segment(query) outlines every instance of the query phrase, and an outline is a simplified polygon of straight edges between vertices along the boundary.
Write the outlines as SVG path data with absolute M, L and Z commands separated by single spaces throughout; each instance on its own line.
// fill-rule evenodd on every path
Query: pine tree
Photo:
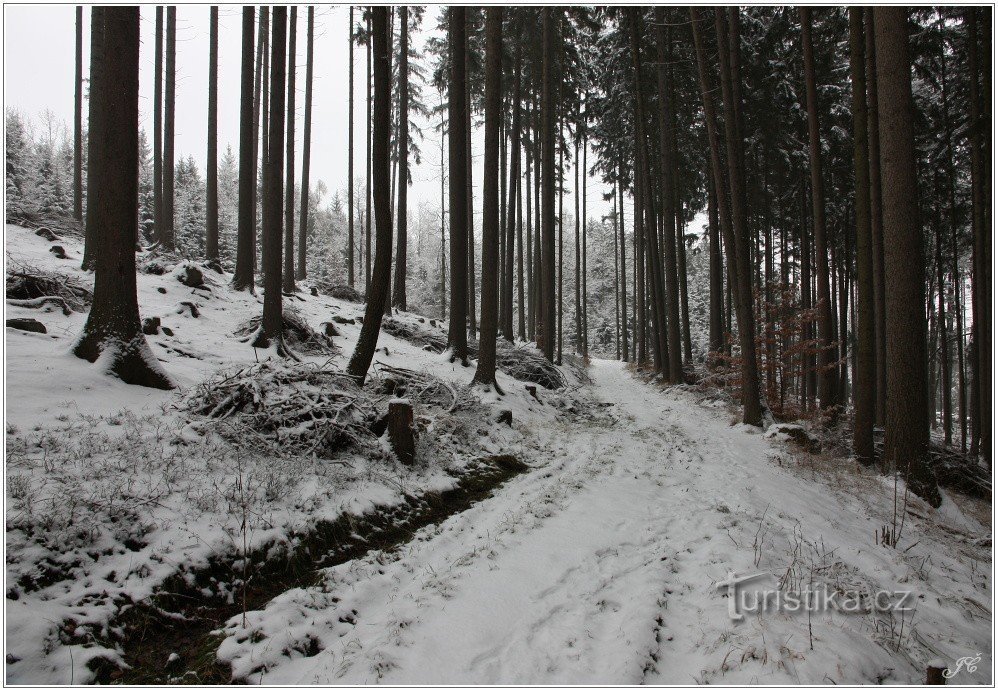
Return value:
M 240 109 L 238 225 L 236 262 L 232 285 L 235 290 L 254 290 L 254 281 L 256 217 L 255 209 L 256 165 L 256 128 L 254 48 L 255 8 L 245 6 L 242 11 L 242 37 Z
M 368 290 L 364 319 L 359 338 L 347 368 L 347 373 L 363 384 L 372 360 L 390 290 L 391 237 L 390 176 L 391 96 L 390 39 L 386 7 L 371 7 L 372 53 L 375 60 L 373 67 L 374 113 L 372 151 L 373 190 L 377 228 L 376 251 L 371 283 Z
M 468 120 L 465 112 L 470 106 L 467 100 L 466 81 L 467 24 L 465 7 L 453 6 L 448 8 L 450 75 L 448 82 L 448 152 L 450 235 L 451 244 L 450 259 L 451 286 L 450 293 L 450 316 L 448 342 L 451 353 L 451 361 L 457 360 L 467 367 L 468 353 L 466 324 L 468 305 L 468 273 L 467 262 L 469 241 L 467 184 L 468 170 L 467 141 L 466 131 Z
M 175 94 L 176 72 L 176 6 L 168 6 L 166 10 L 165 68 L 164 88 L 163 181 L 162 186 L 163 222 L 159 234 L 159 241 L 165 251 L 172 252 L 175 248 L 175 221 L 174 217 L 175 169 L 176 158 L 175 149 Z
M 210 6 L 209 33 L 209 84 L 208 107 L 208 143 L 206 177 L 207 182 L 206 199 L 206 223 L 205 256 L 208 262 L 213 262 L 217 265 L 219 260 L 218 203 L 218 139 L 217 106 L 218 84 L 218 6 Z
M 306 84 L 305 89 L 305 107 L 304 122 L 300 217 L 299 224 L 298 261 L 295 277 L 300 280 L 307 278 L 306 258 L 306 244 L 309 219 L 309 207 L 310 191 L 309 184 L 311 156 L 312 100 L 314 42 L 314 6 L 309 6 L 307 10 Z M 351 197 L 351 221 L 350 232 L 352 238 L 352 174 L 348 186 Z M 352 83 L 352 63 L 350 79 Z M 352 159 L 352 139 L 350 143 Z M 352 120 L 352 101 L 350 107 Z M 351 64 L 352 62 L 352 46 L 351 48 Z
M 912 490 L 935 507 L 941 502 L 928 457 L 929 442 L 924 268 L 925 262 L 919 213 L 914 144 L 910 54 L 907 9 L 900 7 L 878 7 L 874 10 L 880 129 L 885 260 L 888 372 L 884 456 L 885 463 L 903 474 Z
M 483 183 L 483 236 L 482 259 L 483 263 L 481 311 L 478 366 L 473 381 L 481 384 L 493 386 L 497 392 L 502 393 L 496 378 L 496 343 L 498 332 L 498 262 L 500 223 L 499 176 L 500 124 L 502 104 L 502 8 L 494 6 L 487 8 L 486 28 L 485 111 L 485 153 Z
M 172 388 L 173 384 L 152 353 L 141 331 L 137 298 L 134 241 L 138 207 L 138 121 L 140 16 L 138 7 L 93 7 L 92 12 L 88 163 L 92 176 L 91 194 L 94 201 L 89 206 L 87 224 L 92 226 L 90 236 L 96 243 L 94 254 L 95 272 L 93 302 L 83 331 L 73 348 L 74 354 L 93 363 L 101 358 L 106 371 L 127 383 L 164 389 Z
M 263 247 L 264 297 L 261 327 L 253 342 L 253 346 L 259 348 L 275 347 L 279 354 L 289 354 L 283 342 L 282 249 L 282 218 L 285 109 L 286 86 L 285 81 L 287 30 L 287 6 L 276 6 L 272 9 L 270 74 L 268 90 L 271 110 L 268 123 L 269 129 L 267 141 L 269 151 L 263 165 Z

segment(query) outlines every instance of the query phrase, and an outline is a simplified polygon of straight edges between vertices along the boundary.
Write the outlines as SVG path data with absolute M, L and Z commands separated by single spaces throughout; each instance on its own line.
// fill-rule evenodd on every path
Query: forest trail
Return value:
M 811 683 L 891 679 L 913 681 L 917 663 L 910 670 L 885 647 L 868 644 L 880 634 L 868 616 L 822 615 L 828 621 L 778 615 L 733 624 L 718 585 L 730 573 L 776 573 L 805 566 L 801 556 L 813 543 L 812 572 L 819 557 L 831 562 L 836 579 L 867 582 L 872 571 L 895 579 L 909 570 L 893 551 L 869 547 L 877 519 L 813 479 L 806 482 L 786 470 L 780 450 L 758 430 L 731 422 L 727 411 L 707 408 L 690 394 L 642 384 L 620 363 L 594 360 L 592 395 L 609 411 L 602 421 L 584 424 L 562 420 L 533 430 L 546 464 L 520 476 L 471 509 L 425 531 L 396 554 L 377 554 L 330 569 L 322 592 L 290 590 L 250 617 L 250 626 L 265 636 L 232 634 L 218 651 L 239 678 L 272 684 L 375 683 L 441 684 L 592 683 Z M 809 624 L 821 646 L 809 649 Z M 835 551 L 851 546 L 848 565 Z M 286 653 L 311 647 L 304 657 Z

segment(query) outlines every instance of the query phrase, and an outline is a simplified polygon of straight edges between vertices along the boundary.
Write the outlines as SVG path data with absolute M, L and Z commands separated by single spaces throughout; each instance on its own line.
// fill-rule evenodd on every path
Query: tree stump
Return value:
M 414 418 L 412 405 L 408 399 L 394 399 L 389 402 L 387 428 L 390 445 L 400 462 L 407 465 L 413 463 L 416 457 L 415 440 Z
M 925 685 L 945 685 L 946 681 L 943 673 L 947 670 L 945 662 L 941 660 L 932 660 L 927 664 Z
M 540 401 L 537 395 L 537 389 L 536 385 L 526 385 L 525 388 L 530 395 L 537 400 Z

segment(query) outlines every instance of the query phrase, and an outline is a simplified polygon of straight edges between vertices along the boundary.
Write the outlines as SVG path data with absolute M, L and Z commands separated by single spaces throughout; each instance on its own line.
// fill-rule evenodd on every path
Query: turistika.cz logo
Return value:
M 809 583 L 801 590 L 773 588 L 764 587 L 763 579 L 775 579 L 771 574 L 763 572 L 740 576 L 730 571 L 727 578 L 717 584 L 717 589 L 725 593 L 728 599 L 728 613 L 733 622 L 744 621 L 746 614 L 813 612 L 839 612 L 849 614 L 863 614 L 873 612 L 907 612 L 915 608 L 915 596 L 911 591 L 832 590 L 822 583 Z

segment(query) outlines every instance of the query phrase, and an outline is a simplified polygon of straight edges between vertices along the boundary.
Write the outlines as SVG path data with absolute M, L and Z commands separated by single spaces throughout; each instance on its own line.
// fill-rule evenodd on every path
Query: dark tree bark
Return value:
M 583 357 L 588 359 L 589 353 L 588 304 L 588 289 L 587 278 L 588 274 L 587 257 L 588 218 L 587 213 L 587 159 L 588 139 L 586 113 L 584 109 L 582 116 L 583 142 L 582 147 L 582 349 Z
M 261 193 L 263 184 L 262 179 L 262 167 L 267 155 L 265 148 L 266 134 L 264 123 L 265 93 L 267 89 L 266 77 L 267 71 L 266 67 L 269 57 L 266 50 L 269 33 L 269 8 L 263 5 L 259 10 L 254 100 L 253 145 L 253 176 L 252 229 L 252 269 L 255 273 L 257 266 L 258 245 L 257 222 L 258 214 L 261 219 L 260 224 L 262 229 L 262 217 L 261 210 L 262 204 Z M 262 250 L 262 240 L 260 246 Z
M 164 125 L 162 202 L 163 200 L 163 225 L 159 239 L 161 247 L 167 251 L 173 251 L 175 247 L 174 212 L 175 146 L 175 90 L 176 68 L 176 6 L 168 6 L 166 12 Z
M 467 263 L 469 235 L 467 205 L 468 158 L 467 153 L 467 115 L 466 65 L 467 37 L 466 8 L 452 5 L 448 10 L 450 61 L 450 77 L 448 84 L 449 203 L 451 248 L 450 257 L 451 278 L 449 340 L 452 361 L 458 360 L 467 367 L 468 349 L 467 343 L 468 273 Z
M 349 57 L 348 67 L 349 71 L 348 81 L 349 85 L 348 100 L 348 244 L 347 251 L 348 285 L 353 288 L 355 284 L 354 247 L 355 243 L 354 232 L 354 140 L 354 36 L 353 5 L 349 9 L 349 26 L 348 35 Z
M 408 24 L 408 7 L 402 5 L 399 10 L 400 35 L 399 58 L 398 68 L 399 72 L 398 150 L 398 184 L 397 201 L 398 205 L 397 220 L 397 245 L 392 303 L 397 309 L 407 310 L 406 280 L 407 276 L 407 193 L 409 182 L 408 159 L 408 111 L 409 107 L 408 62 L 409 43 Z
M 373 199 L 377 227 L 376 250 L 371 284 L 369 288 L 361 333 L 347 369 L 348 373 L 363 384 L 372 361 L 390 289 L 391 242 L 392 238 L 390 192 L 390 163 L 389 146 L 391 134 L 391 110 L 390 37 L 388 29 L 388 9 L 384 6 L 371 8 L 374 104 L 374 114 L 372 148 Z
M 737 130 L 741 105 L 736 99 L 725 27 L 723 10 L 715 8 L 715 19 L 725 117 L 728 174 L 731 202 L 728 225 L 730 229 L 725 237 L 725 245 L 731 248 L 729 255 L 729 273 L 734 266 L 735 286 L 733 290 L 742 364 L 743 423 L 760 426 L 762 415 L 756 355 L 751 272 L 749 255 L 746 201 L 743 161 L 743 142 Z M 718 150 L 715 172 L 715 180 L 723 180 Z M 706 82 L 701 82 L 705 103 L 709 100 Z M 708 125 L 717 121 L 708 114 Z M 706 74 L 705 55 L 701 72 Z M 702 52 L 702 45 L 696 49 L 699 56 Z M 726 226 L 722 212 L 722 229 Z
M 887 359 L 886 344 L 886 306 L 884 270 L 884 256 L 880 162 L 879 114 L 876 63 L 876 50 L 873 7 L 865 7 L 864 12 L 866 31 L 866 70 L 868 137 L 870 169 L 869 173 L 870 193 L 870 222 L 872 243 L 874 312 L 876 387 L 875 420 L 877 425 L 884 425 L 886 406 L 886 363 Z
M 498 332 L 498 261 L 500 222 L 499 175 L 500 122 L 502 114 L 502 7 L 491 6 L 486 9 L 485 42 L 485 155 L 483 173 L 483 238 L 482 259 L 483 263 L 479 353 L 478 365 L 472 382 L 493 386 L 497 392 L 503 393 L 496 381 L 496 343 Z
M 464 52 L 465 70 L 464 86 L 466 94 L 465 99 L 466 107 L 464 114 L 466 121 L 464 130 L 465 134 L 466 176 L 465 180 L 467 200 L 466 210 L 467 216 L 467 269 L 468 278 L 467 289 L 468 309 L 467 313 L 469 337 L 473 339 L 477 335 L 476 314 L 476 273 L 473 174 L 472 117 L 473 106 L 471 85 L 470 40 Z M 466 28 L 466 36 L 470 36 L 470 20 L 466 15 L 466 20 L 469 24 Z
M 372 254 L 371 250 L 372 228 L 372 65 L 373 61 L 371 35 L 372 28 L 371 21 L 371 14 L 370 9 L 366 14 L 368 38 L 367 43 L 367 113 L 366 152 L 366 186 L 364 260 L 365 264 L 365 292 L 369 291 L 371 286 Z
M 309 6 L 307 10 L 306 84 L 305 89 L 305 107 L 304 120 L 300 218 L 299 223 L 298 256 L 296 278 L 303 281 L 307 276 L 306 258 L 310 188 L 311 132 L 314 40 L 314 6 Z M 352 238 L 352 174 L 348 184 L 351 200 L 351 222 L 350 233 Z M 350 107 L 352 119 L 352 101 Z M 352 138 L 350 144 L 352 150 Z
M 295 239 L 294 215 L 295 127 L 295 102 L 296 98 L 295 79 L 296 66 L 297 6 L 290 6 L 290 14 L 287 65 L 287 86 L 286 127 L 287 131 L 286 148 L 286 182 L 284 198 L 284 264 L 282 274 L 282 291 L 290 293 L 296 290 L 294 269 L 295 257 L 294 247 Z
M 285 110 L 286 86 L 285 82 L 287 31 L 287 6 L 273 6 L 272 11 L 270 74 L 270 108 L 268 142 L 269 152 L 263 166 L 263 248 L 264 296 L 262 326 L 253 343 L 254 347 L 265 348 L 272 346 L 281 354 L 288 354 L 283 342 L 282 247 L 282 219 Z
M 218 95 L 218 6 L 210 6 L 209 44 L 208 128 L 206 175 L 206 259 L 217 264 L 219 260 L 218 204 L 218 165 L 217 161 L 218 137 L 217 99 Z
M 712 167 L 707 165 L 707 185 L 709 256 L 709 351 L 718 354 L 723 352 L 725 335 L 724 330 L 724 297 L 723 264 L 720 243 L 717 191 Z M 715 365 L 719 362 L 714 359 L 710 364 Z
M 163 66 L 164 12 L 162 6 L 157 6 L 155 12 L 154 98 L 154 112 L 153 116 L 154 126 L 154 144 L 153 148 L 154 164 L 154 216 L 153 239 L 155 243 L 160 242 L 163 224 Z
M 935 507 L 942 502 L 928 458 L 929 447 L 925 297 L 925 262 L 919 216 L 913 126 L 913 109 L 907 9 L 900 7 L 877 7 L 874 11 L 876 36 L 879 113 L 882 143 L 881 158 L 885 260 L 888 369 L 884 462 L 904 473 L 912 490 Z
M 683 367 L 681 345 L 681 330 L 677 265 L 676 220 L 677 216 L 674 204 L 676 197 L 676 186 L 673 177 L 676 153 L 673 149 L 673 134 L 670 130 L 674 121 L 671 90 L 668 80 L 667 66 L 671 47 L 667 46 L 664 8 L 656 7 L 657 56 L 658 60 L 657 77 L 659 98 L 662 108 L 659 119 L 661 159 L 662 197 L 662 210 L 664 226 L 665 294 L 669 352 L 670 356 L 667 380 L 672 383 L 681 383 L 683 378 Z
M 624 183 L 622 158 L 618 161 L 616 183 L 620 221 L 619 228 L 620 274 L 620 302 L 622 349 L 622 358 L 624 362 L 629 362 L 627 316 L 627 273 L 626 250 L 625 221 L 623 200 L 624 196 L 623 187 Z
M 856 377 L 854 385 L 855 415 L 853 442 L 853 453 L 861 463 L 868 464 L 874 462 L 873 430 L 875 419 L 876 391 L 874 302 L 873 287 L 873 247 L 870 223 L 870 200 L 865 67 L 865 40 L 862 8 L 851 7 L 849 11 L 850 31 L 850 65 L 852 88 L 852 107 L 854 142 L 856 249 L 857 289 L 856 360 Z
M 76 6 L 75 45 L 75 64 L 76 68 L 74 86 L 74 217 L 82 223 L 83 219 L 82 153 L 82 87 L 83 75 L 82 71 L 83 19 L 83 6 Z
M 582 353 L 582 310 L 581 287 L 581 247 L 580 224 L 580 134 L 578 128 L 575 133 L 574 141 L 575 147 L 574 184 L 575 226 L 574 230 L 575 242 L 575 279 L 574 283 L 575 293 L 575 346 L 577 355 Z
M 759 399 L 759 379 L 755 357 L 755 325 L 752 313 L 752 288 L 746 235 L 744 229 L 744 187 L 738 171 L 738 149 L 741 142 L 728 142 L 729 181 L 721 164 L 721 147 L 706 51 L 700 29 L 699 13 L 694 7 L 690 9 L 700 82 L 715 185 L 718 191 L 717 200 L 725 251 L 728 261 L 728 285 L 734 298 L 742 363 L 742 419 L 746 424 L 757 425 L 762 423 L 762 410 Z M 717 10 L 714 20 L 719 24 L 718 48 L 721 64 L 721 88 L 725 103 L 725 126 L 728 130 L 727 139 L 734 138 L 736 117 L 729 72 L 727 66 L 728 48 L 724 35 L 722 10 Z M 731 191 L 731 206 L 722 191 L 727 181 Z M 740 206 L 738 214 L 733 211 L 736 206 Z M 736 227 L 734 218 L 740 219 Z
M 975 356 L 972 360 L 972 393 L 976 401 L 974 408 L 977 413 L 970 453 L 979 453 L 991 464 L 991 450 L 990 445 L 992 424 L 991 415 L 991 277 L 990 178 L 987 167 L 989 160 L 987 145 L 990 131 L 990 51 L 986 51 L 982 61 L 978 35 L 980 25 L 977 8 L 969 8 L 966 14 L 970 79 L 969 102 L 969 141 L 971 152 L 972 209 L 973 248 L 972 253 L 972 300 L 973 310 L 972 339 L 975 345 Z M 990 22 L 984 22 L 986 44 L 990 45 Z M 981 95 L 981 82 L 986 96 Z
M 631 40 L 631 51 L 634 81 L 635 158 L 635 195 L 642 200 L 640 207 L 643 215 L 643 223 L 635 225 L 646 239 L 647 246 L 644 252 L 644 260 L 650 300 L 649 308 L 652 330 L 650 337 L 656 369 L 666 375 L 670 372 L 671 351 L 667 336 L 664 295 L 665 291 L 660 262 L 661 256 L 658 245 L 658 230 L 654 210 L 654 193 L 651 182 L 651 168 L 645 130 L 646 113 L 641 87 L 643 83 L 641 64 L 640 41 L 643 30 L 640 11 L 631 7 L 629 11 Z
M 817 286 L 817 300 L 818 352 L 817 363 L 818 405 L 824 408 L 837 405 L 835 355 L 835 326 L 833 322 L 829 276 L 828 245 L 826 229 L 818 106 L 811 33 L 812 29 L 811 8 L 802 5 L 800 9 L 807 101 L 814 244 L 816 258 L 814 266 Z
M 556 262 L 555 171 L 555 133 L 554 54 L 555 17 L 553 9 L 545 6 L 542 10 L 542 67 L 541 142 L 543 149 L 541 165 L 542 191 L 542 267 L 539 278 L 541 291 L 538 326 L 536 336 L 537 344 L 549 361 L 554 361 L 556 338 Z
M 522 246 L 522 232 L 518 233 L 521 239 L 517 239 L 517 209 L 521 196 L 519 192 L 521 124 L 522 70 L 522 43 L 521 36 L 515 36 L 514 79 L 511 108 L 512 112 L 508 196 L 508 210 L 506 216 L 505 267 L 503 290 L 503 312 L 502 317 L 503 335 L 509 343 L 514 341 L 513 313 L 514 259 L 515 247 L 519 247 L 521 284 L 520 291 L 519 310 L 522 324 L 523 305 L 522 292 Z
M 532 341 L 535 334 L 536 316 L 534 243 L 533 239 L 534 235 L 533 191 L 532 182 L 536 175 L 533 151 L 534 150 L 531 133 L 534 113 L 532 96 L 527 102 L 527 115 L 526 138 L 524 145 L 524 151 L 526 162 L 526 171 L 524 188 L 526 200 L 526 235 L 525 242 L 526 284 L 527 293 L 526 298 L 526 337 Z
M 521 187 L 521 182 L 518 178 L 516 196 L 517 210 L 516 233 L 517 268 L 517 314 L 518 328 L 517 333 L 520 340 L 526 340 L 527 336 L 526 329 L 526 321 L 527 305 L 525 301 L 524 253 L 524 216 L 523 199 L 526 195 L 528 208 L 527 221 L 528 225 L 527 232 L 527 238 L 529 242 L 529 183 Z M 521 144 L 519 136 L 514 144 L 519 148 Z M 528 192 L 525 196 L 523 193 L 524 189 Z M 526 257 L 529 260 L 529 250 Z M 526 269 L 529 271 L 529 261 Z
M 255 221 L 255 169 L 256 147 L 254 65 L 254 22 L 255 8 L 244 7 L 242 13 L 242 34 L 239 157 L 237 249 L 235 270 L 232 285 L 235 290 L 254 290 Z
M 94 249 L 95 269 L 93 303 L 83 331 L 73 347 L 74 355 L 92 362 L 101 358 L 107 372 L 127 383 L 169 390 L 173 385 L 150 349 L 141 330 L 136 288 L 135 238 L 138 216 L 138 118 L 140 18 L 138 7 L 93 7 L 92 12 L 88 156 L 90 201 L 88 205 L 87 222 L 96 245 Z

